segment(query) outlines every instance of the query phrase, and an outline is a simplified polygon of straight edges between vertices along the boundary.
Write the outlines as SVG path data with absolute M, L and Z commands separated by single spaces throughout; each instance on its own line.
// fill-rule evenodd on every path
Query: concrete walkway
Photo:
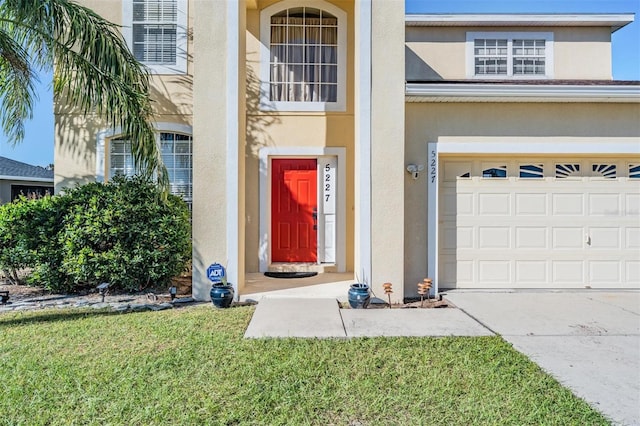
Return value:
M 519 291 L 475 292 L 459 291 L 449 292 L 445 297 L 459 309 L 374 309 L 360 310 L 340 309 L 336 298 L 306 298 L 262 296 L 245 334 L 246 338 L 282 337 L 335 338 L 390 336 L 482 336 L 498 334 L 550 374 L 617 424 L 626 425 L 640 425 L 640 292 L 636 291 Z
M 262 297 L 245 333 L 245 338 L 282 337 L 298 337 L 337 338 L 379 336 L 480 336 L 494 334 L 458 309 L 370 309 L 362 310 L 340 309 L 337 300 L 333 298 L 324 298 Z

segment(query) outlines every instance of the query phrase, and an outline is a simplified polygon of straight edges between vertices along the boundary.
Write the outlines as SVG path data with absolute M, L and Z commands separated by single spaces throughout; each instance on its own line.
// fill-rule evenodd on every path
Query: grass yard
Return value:
M 242 336 L 253 312 L 250 306 L 219 311 L 206 306 L 196 308 L 124 314 L 77 310 L 0 314 L 0 425 L 82 424 L 143 425 L 151 424 L 362 425 L 419 425 L 524 424 L 593 425 L 609 423 L 600 415 L 498 337 L 466 338 L 376 338 L 341 340 L 244 340 Z

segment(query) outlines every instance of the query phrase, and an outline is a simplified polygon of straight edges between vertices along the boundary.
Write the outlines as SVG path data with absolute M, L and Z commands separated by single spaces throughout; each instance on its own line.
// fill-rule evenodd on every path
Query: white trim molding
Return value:
M 176 65 L 144 64 L 152 74 L 166 75 L 177 74 L 187 74 L 188 44 L 188 0 L 176 0 L 177 6 L 176 45 Z M 132 0 L 122 1 L 122 35 L 130 49 L 133 53 L 133 4 Z
M 588 155 L 592 154 L 627 155 L 640 154 L 640 143 L 636 141 L 624 141 L 596 142 L 587 140 L 569 142 L 545 138 L 545 141 L 529 141 L 525 143 L 515 143 L 511 141 L 485 142 L 473 142 L 443 141 L 437 143 L 437 154 L 516 154 L 520 155 L 553 154 L 575 154 Z
M 438 143 L 429 142 L 427 145 L 428 149 L 428 165 L 427 169 L 428 177 L 428 192 L 427 249 L 427 274 L 433 281 L 432 294 L 437 295 L 439 291 L 439 247 L 438 243 L 439 239 L 439 227 L 438 223 L 439 215 L 439 166 Z
M 336 252 L 335 263 L 337 272 L 346 272 L 346 266 L 346 148 L 334 147 L 281 147 L 264 147 L 259 150 L 260 169 L 259 174 L 259 203 L 260 207 L 259 240 L 259 272 L 267 272 L 271 262 L 270 249 L 271 233 L 270 229 L 271 215 L 270 162 L 272 158 L 310 158 L 333 157 L 337 159 L 336 234 Z
M 260 12 L 260 109 L 264 111 L 311 112 L 336 111 L 341 112 L 346 110 L 347 84 L 347 45 L 348 41 L 347 30 L 348 25 L 346 12 L 334 5 L 323 0 L 284 0 L 273 4 Z M 271 32 L 271 16 L 285 9 L 307 7 L 324 10 L 336 16 L 338 21 L 337 98 L 337 102 L 289 102 L 271 101 L 270 96 L 270 66 L 271 54 L 270 50 Z
M 595 85 L 583 84 L 509 84 L 481 83 L 406 83 L 406 102 L 432 102 L 436 101 L 455 102 L 571 102 L 629 102 L 636 103 L 640 102 L 640 85 L 617 85 L 612 80 L 611 84 L 599 84 Z
M 354 50 L 356 54 L 354 59 L 356 80 L 355 117 L 355 150 L 354 167 L 359 172 L 354 175 L 356 204 L 355 216 L 355 272 L 362 281 L 371 283 L 372 273 L 372 202 L 371 198 L 372 184 L 371 144 L 372 140 L 372 30 L 372 0 L 360 0 L 355 3 L 355 29 L 357 42 Z
M 633 22 L 635 18 L 634 14 L 408 14 L 405 19 L 406 26 L 472 26 L 476 27 L 525 26 L 547 27 L 556 26 L 601 26 L 610 27 L 613 32 Z
M 235 301 L 239 301 L 239 276 L 244 273 L 244 265 L 240 266 L 240 228 L 238 211 L 239 205 L 240 178 L 239 169 L 239 143 L 240 137 L 239 122 L 239 99 L 240 75 L 239 71 L 240 57 L 240 37 L 238 25 L 241 13 L 240 8 L 245 6 L 237 1 L 227 1 L 227 30 L 226 39 L 227 43 L 226 50 L 227 59 L 226 64 L 226 109 L 225 113 L 226 131 L 226 234 L 226 252 L 228 257 L 226 267 L 227 279 L 233 284 Z

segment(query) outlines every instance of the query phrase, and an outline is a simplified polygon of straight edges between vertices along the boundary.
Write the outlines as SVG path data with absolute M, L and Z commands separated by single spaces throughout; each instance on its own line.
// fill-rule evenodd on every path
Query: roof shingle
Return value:
M 35 166 L 0 156 L 0 176 L 5 177 L 37 178 L 40 179 L 51 179 L 52 182 L 54 177 L 54 172 L 39 166 Z

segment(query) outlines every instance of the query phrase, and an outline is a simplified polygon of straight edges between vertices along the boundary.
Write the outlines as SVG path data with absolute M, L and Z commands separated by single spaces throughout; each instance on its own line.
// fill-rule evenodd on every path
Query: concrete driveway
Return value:
M 491 330 L 498 334 L 556 378 L 560 382 L 601 412 L 616 424 L 629 425 L 640 425 L 640 291 L 595 291 L 580 291 L 552 292 L 545 291 L 483 292 L 453 291 L 444 296 L 469 315 Z

